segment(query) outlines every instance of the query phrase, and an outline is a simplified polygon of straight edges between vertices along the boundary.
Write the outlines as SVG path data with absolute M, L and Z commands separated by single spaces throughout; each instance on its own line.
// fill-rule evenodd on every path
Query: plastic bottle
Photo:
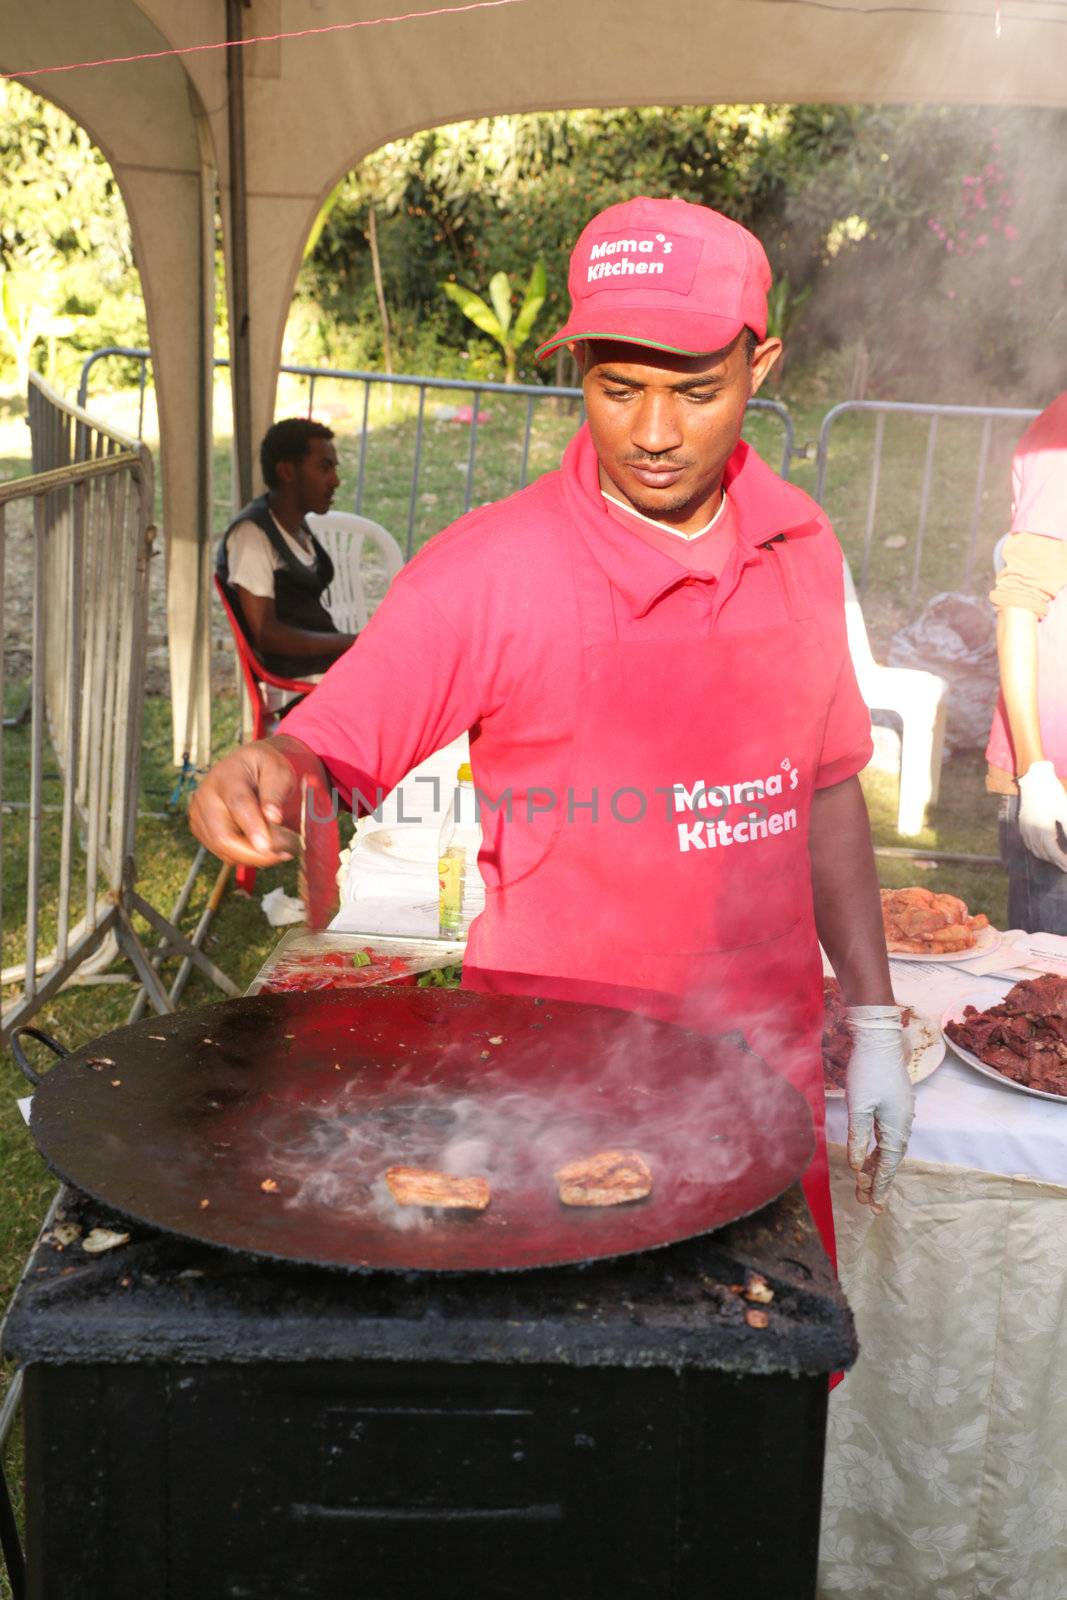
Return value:
M 483 836 L 478 814 L 478 802 L 470 763 L 462 763 L 457 771 L 457 786 L 454 793 L 452 811 L 454 826 L 450 841 L 451 847 L 462 850 L 464 858 L 462 901 L 462 920 L 465 927 L 485 908 L 485 889 L 478 867 L 478 856 Z
M 450 807 L 442 818 L 438 844 L 439 930 L 440 936 L 454 936 L 461 930 L 465 851 L 455 841 L 455 821 Z

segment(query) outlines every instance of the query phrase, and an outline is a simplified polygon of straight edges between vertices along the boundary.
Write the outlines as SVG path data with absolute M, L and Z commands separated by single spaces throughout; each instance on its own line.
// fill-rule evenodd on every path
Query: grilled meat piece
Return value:
M 424 1169 L 402 1166 L 388 1168 L 385 1175 L 390 1192 L 398 1204 L 408 1206 L 413 1205 L 457 1209 L 485 1210 L 490 1202 L 490 1186 L 482 1177 L 458 1177 L 431 1169 Z
M 627 1203 L 648 1197 L 653 1187 L 652 1173 L 641 1156 L 633 1151 L 610 1150 L 570 1162 L 555 1173 L 560 1200 L 564 1205 L 601 1207 Z
M 988 925 L 988 919 L 982 913 L 971 917 L 964 902 L 953 895 L 935 893 L 923 887 L 881 891 L 883 923 L 889 953 L 925 954 L 934 957 L 970 949 L 975 945 L 977 932 Z
M 1016 983 L 1001 1003 L 981 1011 L 967 1005 L 962 1021 L 949 1021 L 944 1029 L 948 1037 L 1003 1075 L 1028 1087 L 1067 1097 L 1067 978 L 1046 974 Z
M 1017 982 L 1000 1004 L 1003 1012 L 1045 1017 L 1062 1022 L 1067 1014 L 1067 978 L 1048 973 L 1035 978 Z

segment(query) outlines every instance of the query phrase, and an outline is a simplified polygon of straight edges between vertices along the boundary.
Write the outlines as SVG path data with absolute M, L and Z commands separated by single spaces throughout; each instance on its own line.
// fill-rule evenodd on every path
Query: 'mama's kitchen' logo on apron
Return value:
M 790 794 L 799 785 L 799 773 L 787 757 L 780 765 L 780 770 L 763 779 L 751 779 L 732 784 L 710 784 L 698 782 L 690 788 L 678 781 L 673 786 L 676 815 L 687 812 L 698 817 L 694 822 L 677 822 L 678 847 L 681 852 L 755 843 L 793 831 L 798 827 L 796 807 L 770 809 L 765 800 Z M 731 810 L 746 807 L 745 815 L 728 820 Z

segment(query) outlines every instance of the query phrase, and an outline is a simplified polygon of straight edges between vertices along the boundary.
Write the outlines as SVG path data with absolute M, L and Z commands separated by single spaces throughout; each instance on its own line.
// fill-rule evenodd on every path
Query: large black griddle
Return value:
M 358 992 L 257 995 L 123 1028 L 66 1057 L 43 1078 L 32 1099 L 31 1130 L 47 1162 L 61 1178 L 131 1218 L 187 1237 L 259 1255 L 349 1269 L 471 1271 L 558 1265 L 637 1252 L 713 1230 L 768 1203 L 802 1175 L 815 1149 L 811 1115 L 803 1096 L 733 1035 L 717 1040 L 613 1009 L 519 997 L 375 986 Z M 552 1174 L 563 1161 L 617 1147 L 640 1151 L 654 1173 L 654 1193 L 644 1201 L 600 1210 L 561 1206 Z M 383 1181 L 392 1164 L 437 1167 L 490 1179 L 492 1204 L 479 1214 L 397 1207 Z

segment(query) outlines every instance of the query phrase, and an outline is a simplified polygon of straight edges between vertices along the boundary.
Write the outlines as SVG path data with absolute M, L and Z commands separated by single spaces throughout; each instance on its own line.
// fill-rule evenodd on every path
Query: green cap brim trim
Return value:
M 549 340 L 535 352 L 535 358 L 540 360 L 553 350 L 562 345 L 599 339 L 619 343 L 645 347 L 683 356 L 697 356 L 717 353 L 711 350 L 694 350 L 671 346 L 667 344 L 649 339 L 612 332 L 591 331 L 579 334 L 565 334 Z

